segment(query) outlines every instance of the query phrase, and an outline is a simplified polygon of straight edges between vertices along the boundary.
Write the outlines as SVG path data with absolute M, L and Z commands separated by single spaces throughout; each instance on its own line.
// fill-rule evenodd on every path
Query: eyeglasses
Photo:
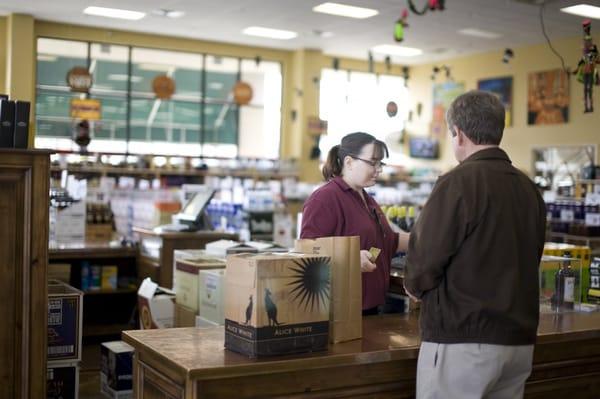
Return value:
M 374 161 L 365 159 L 351 155 L 349 156 L 353 158 L 354 159 L 356 159 L 366 163 L 376 169 L 380 169 L 387 165 L 385 163 L 381 161 Z

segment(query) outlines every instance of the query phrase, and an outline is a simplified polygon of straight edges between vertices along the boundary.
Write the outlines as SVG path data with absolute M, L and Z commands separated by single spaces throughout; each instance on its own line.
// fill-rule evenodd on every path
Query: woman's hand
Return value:
M 372 256 L 369 251 L 365 250 L 361 250 L 360 252 L 361 262 L 361 272 L 372 272 L 376 269 L 376 265 L 375 264 L 372 260 Z

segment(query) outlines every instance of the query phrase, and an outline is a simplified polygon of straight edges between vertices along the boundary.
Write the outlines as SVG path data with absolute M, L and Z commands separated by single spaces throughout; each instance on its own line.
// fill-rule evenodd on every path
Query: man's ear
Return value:
M 454 124 L 454 128 L 457 136 L 458 143 L 459 145 L 463 145 L 464 144 L 467 137 L 466 136 L 464 132 L 455 125 Z

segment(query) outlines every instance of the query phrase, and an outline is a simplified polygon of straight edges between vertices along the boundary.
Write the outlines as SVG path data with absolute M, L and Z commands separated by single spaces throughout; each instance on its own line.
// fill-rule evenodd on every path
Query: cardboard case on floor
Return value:
M 307 352 L 327 349 L 328 341 L 330 294 L 330 265 L 328 257 L 318 255 L 296 254 L 238 254 L 228 256 L 225 278 L 225 348 L 251 356 L 279 355 L 292 353 Z
M 362 338 L 362 280 L 360 266 L 360 239 L 357 235 L 350 237 L 326 237 L 315 239 L 304 239 L 296 240 L 295 251 L 310 254 L 327 256 L 331 258 L 331 297 L 330 320 L 330 342 L 335 343 Z

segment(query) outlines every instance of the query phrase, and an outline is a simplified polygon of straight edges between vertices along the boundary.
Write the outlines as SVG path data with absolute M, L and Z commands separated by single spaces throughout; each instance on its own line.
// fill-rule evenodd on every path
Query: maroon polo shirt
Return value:
M 385 303 L 385 294 L 389 287 L 391 258 L 395 255 L 398 244 L 398 234 L 393 232 L 379 206 L 374 199 L 363 190 L 363 194 L 367 204 L 366 208 L 359 194 L 355 191 L 340 177 L 335 177 L 314 192 L 306 201 L 303 208 L 301 238 L 315 238 L 333 236 L 359 236 L 361 250 L 368 250 L 372 247 L 380 248 L 381 252 L 376 261 L 377 268 L 372 272 L 362 273 L 362 299 L 363 309 L 368 309 Z

